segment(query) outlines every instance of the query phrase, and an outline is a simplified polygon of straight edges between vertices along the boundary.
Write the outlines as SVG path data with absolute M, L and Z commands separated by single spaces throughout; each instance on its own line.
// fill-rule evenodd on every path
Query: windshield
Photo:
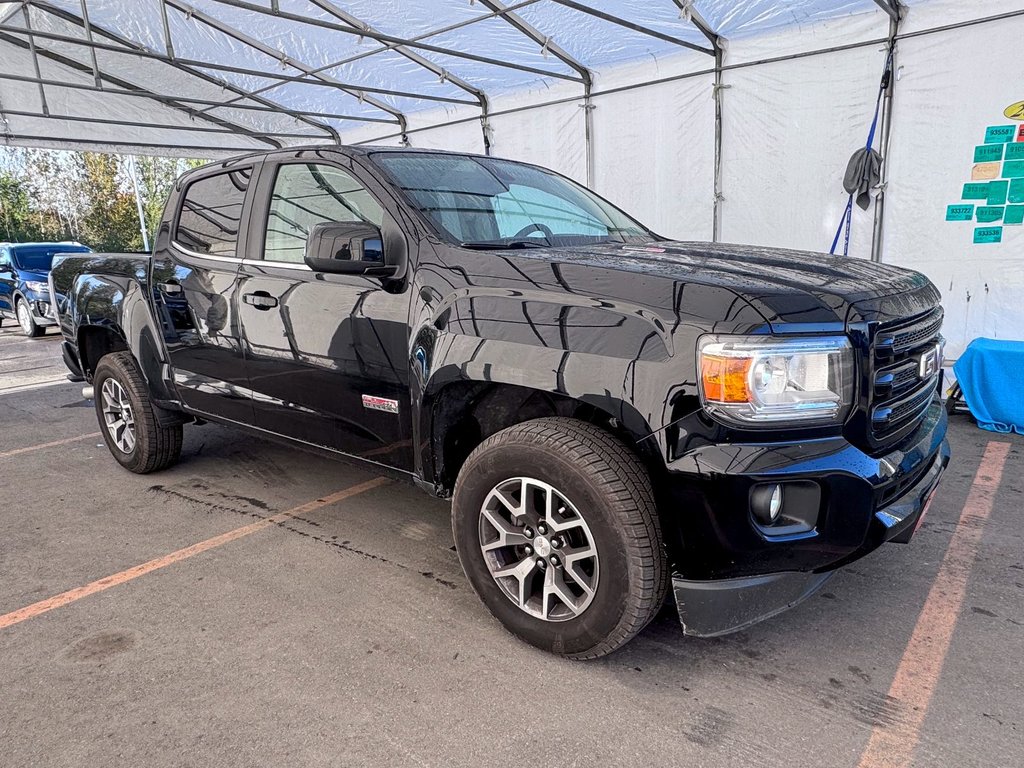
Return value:
M 18 268 L 28 271 L 46 272 L 50 270 L 54 254 L 61 253 L 79 253 L 90 252 L 89 248 L 79 245 L 64 245 L 56 244 L 51 244 L 24 246 L 19 246 L 12 249 L 13 260 Z
M 514 162 L 489 158 L 435 153 L 379 152 L 372 155 L 374 161 L 390 174 L 409 199 L 449 240 L 471 247 L 501 246 L 516 247 L 554 245 L 578 245 L 608 242 L 635 243 L 647 242 L 655 237 L 649 230 L 587 189 L 550 171 Z

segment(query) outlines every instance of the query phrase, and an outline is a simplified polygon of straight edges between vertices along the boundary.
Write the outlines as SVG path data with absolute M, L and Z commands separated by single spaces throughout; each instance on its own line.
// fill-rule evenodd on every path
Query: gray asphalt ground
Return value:
M 448 505 L 395 480 L 0 630 L 0 766 L 627 766 L 859 766 L 873 731 L 918 740 L 912 753 L 915 766 L 1024 766 L 1024 439 L 981 432 L 967 416 L 956 416 L 952 426 L 953 463 L 923 525 L 909 546 L 890 545 L 839 573 L 820 594 L 786 614 L 725 639 L 684 639 L 670 607 L 625 650 L 598 662 L 571 664 L 517 642 L 490 618 L 465 581 L 452 548 Z M 57 336 L 25 341 L 8 324 L 0 332 L 0 616 L 375 477 L 372 470 L 319 457 L 214 426 L 187 428 L 182 463 L 151 477 L 128 474 L 111 459 L 97 436 L 94 411 L 63 378 Z M 965 599 L 943 609 L 955 612 L 955 632 L 919 729 L 912 725 L 922 713 L 888 692 L 961 516 L 985 447 L 992 440 L 1012 443 L 990 517 L 964 523 L 983 527 L 977 557 L 960 564 L 970 570 Z M 69 438 L 78 440 L 29 451 L 11 452 Z

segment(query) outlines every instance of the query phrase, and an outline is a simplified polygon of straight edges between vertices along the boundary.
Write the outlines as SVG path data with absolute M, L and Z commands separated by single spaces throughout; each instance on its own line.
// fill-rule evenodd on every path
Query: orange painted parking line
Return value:
M 199 554 L 219 547 L 289 519 L 299 516 L 381 486 L 390 481 L 382 477 L 367 481 L 227 532 L 125 570 L 0 616 L 0 631 L 6 628 L 127 582 Z
M 973 481 L 968 497 L 937 575 L 923 607 L 889 690 L 889 696 L 901 705 L 906 719 L 898 725 L 876 726 L 857 768 L 903 768 L 910 764 L 929 705 L 937 685 L 966 592 L 966 587 L 982 535 L 982 524 L 989 517 L 1011 444 L 1003 442 L 989 442 Z
M 3 452 L 0 452 L 0 459 L 8 458 L 14 456 L 43 449 L 60 446 L 87 439 L 101 437 L 101 432 L 95 432 L 78 436 L 17 449 Z

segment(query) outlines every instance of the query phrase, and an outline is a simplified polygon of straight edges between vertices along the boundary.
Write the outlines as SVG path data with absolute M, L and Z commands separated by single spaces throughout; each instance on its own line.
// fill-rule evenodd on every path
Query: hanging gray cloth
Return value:
M 870 191 L 879 185 L 882 159 L 880 153 L 873 149 L 861 148 L 854 152 L 849 162 L 843 182 L 845 190 L 852 195 L 856 194 L 856 202 L 861 209 L 866 210 L 871 202 Z

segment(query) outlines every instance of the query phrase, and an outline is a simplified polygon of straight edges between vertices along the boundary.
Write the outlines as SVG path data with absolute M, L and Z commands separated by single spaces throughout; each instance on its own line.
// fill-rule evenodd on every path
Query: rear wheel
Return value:
M 35 323 L 28 304 L 26 300 L 20 298 L 16 300 L 16 315 L 24 335 L 31 338 L 37 337 L 43 334 L 44 329 Z
M 668 571 L 649 477 L 639 459 L 618 440 L 600 428 L 571 418 L 543 418 L 511 427 L 488 438 L 469 456 L 458 477 L 453 504 L 453 529 L 460 561 L 473 587 L 494 616 L 515 635 L 537 647 L 574 659 L 597 658 L 618 649 L 640 631 L 655 615 L 663 603 L 668 587 Z
M 163 469 L 175 463 L 180 456 L 183 434 L 183 425 L 160 426 L 145 383 L 130 352 L 116 352 L 104 356 L 97 365 L 93 381 L 95 394 L 94 401 L 103 437 L 113 457 L 123 466 L 133 472 L 143 474 Z

